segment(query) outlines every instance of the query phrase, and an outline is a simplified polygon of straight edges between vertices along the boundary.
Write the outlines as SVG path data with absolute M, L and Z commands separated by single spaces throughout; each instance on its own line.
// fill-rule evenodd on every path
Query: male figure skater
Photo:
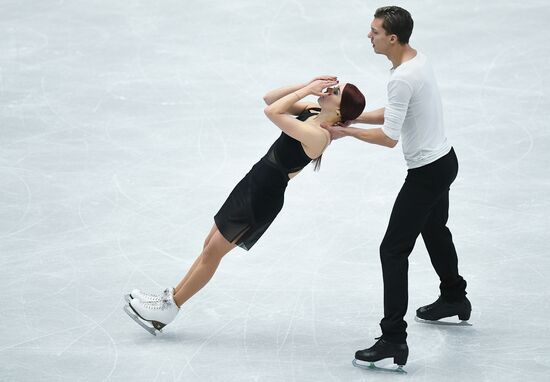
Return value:
M 458 273 L 457 256 L 450 231 L 446 226 L 449 206 L 449 188 L 456 177 L 458 169 L 457 158 L 444 133 L 441 98 L 433 71 L 426 57 L 408 45 L 414 22 L 409 12 L 399 7 L 391 6 L 377 9 L 368 36 L 376 53 L 385 55 L 392 62 L 391 75 L 387 88 L 388 96 L 387 107 L 364 113 L 351 123 L 379 124 L 381 128 L 364 129 L 349 127 L 350 123 L 339 126 L 322 126 L 329 130 L 333 139 L 351 136 L 366 142 L 393 148 L 400 139 L 408 170 L 408 174 L 394 204 L 387 229 L 380 248 L 384 287 L 384 316 L 380 323 L 382 335 L 372 347 L 356 352 L 356 360 L 374 362 L 386 358 L 393 358 L 395 363 L 401 366 L 406 363 L 408 355 L 405 315 L 408 303 L 408 257 L 413 249 L 417 236 L 421 234 L 428 250 L 432 264 L 440 279 L 440 296 L 434 303 L 419 308 L 416 313 L 419 318 L 432 321 L 457 315 L 462 320 L 469 320 L 472 306 L 466 296 L 466 282 Z

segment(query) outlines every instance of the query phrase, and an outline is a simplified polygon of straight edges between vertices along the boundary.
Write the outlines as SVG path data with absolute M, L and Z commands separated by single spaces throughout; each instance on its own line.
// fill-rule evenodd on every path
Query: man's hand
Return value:
M 325 129 L 329 132 L 331 136 L 331 140 L 335 140 L 343 137 L 346 136 L 345 131 L 345 130 L 351 123 L 351 122 L 343 124 L 339 122 L 337 124 L 331 125 L 324 123 L 321 124 L 321 127 Z

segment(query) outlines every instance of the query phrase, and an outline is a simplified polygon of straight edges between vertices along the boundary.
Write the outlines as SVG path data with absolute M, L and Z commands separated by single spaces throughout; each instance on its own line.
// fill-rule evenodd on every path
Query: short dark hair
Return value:
M 408 44 L 410 36 L 411 36 L 414 24 L 412 17 L 408 11 L 398 6 L 385 6 L 377 9 L 374 15 L 375 18 L 383 19 L 382 27 L 385 30 L 387 34 L 395 34 L 401 44 Z

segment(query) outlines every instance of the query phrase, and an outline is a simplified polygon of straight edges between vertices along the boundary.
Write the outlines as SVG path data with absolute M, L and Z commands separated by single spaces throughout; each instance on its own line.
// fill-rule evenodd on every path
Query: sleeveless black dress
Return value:
M 282 208 L 284 201 L 284 195 L 289 179 L 288 174 L 301 170 L 313 160 L 308 157 L 299 141 L 282 132 L 278 139 L 274 142 L 265 155 L 260 159 L 234 188 L 214 218 L 217 227 L 220 232 L 229 242 L 233 242 L 245 250 L 249 250 L 263 234 L 271 224 Z M 319 112 L 320 108 L 311 108 L 303 111 L 297 118 L 303 122 Z

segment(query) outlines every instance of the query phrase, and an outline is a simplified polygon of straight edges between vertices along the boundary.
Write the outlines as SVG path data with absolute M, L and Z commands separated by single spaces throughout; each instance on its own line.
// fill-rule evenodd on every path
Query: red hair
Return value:
M 343 88 L 341 100 L 340 105 L 341 121 L 344 122 L 356 119 L 363 111 L 366 105 L 366 101 L 364 96 L 355 85 L 348 83 Z M 318 171 L 320 167 L 322 155 L 312 161 L 316 164 L 314 166 L 314 171 Z
M 341 118 L 342 122 L 353 120 L 360 116 L 364 109 L 366 104 L 366 101 L 364 96 L 358 88 L 354 85 L 348 82 L 344 87 L 342 94 L 340 106 Z

